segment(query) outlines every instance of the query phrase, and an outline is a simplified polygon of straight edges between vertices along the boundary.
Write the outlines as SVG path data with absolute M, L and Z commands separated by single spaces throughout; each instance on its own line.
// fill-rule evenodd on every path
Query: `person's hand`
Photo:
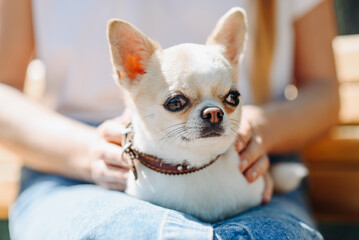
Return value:
M 121 133 L 122 129 L 125 128 L 129 121 L 129 116 L 126 114 L 120 117 L 106 121 L 97 128 L 97 139 L 94 144 L 91 151 L 92 158 L 91 171 L 92 180 L 97 184 L 105 188 L 122 191 L 125 191 L 129 170 L 128 165 L 122 162 L 121 157 L 122 152 L 121 143 L 122 134 Z
M 263 141 L 262 133 L 262 129 L 265 124 L 265 120 L 259 107 L 251 106 L 244 106 L 243 108 L 241 124 L 238 133 L 238 137 L 235 146 L 240 156 L 240 163 L 239 168 L 246 178 L 248 182 L 252 182 L 259 178 L 260 176 L 264 176 L 265 185 L 265 189 L 263 193 L 263 198 L 262 202 L 265 204 L 269 202 L 271 198 L 273 191 L 273 181 L 268 171 L 270 163 L 266 151 L 266 147 Z

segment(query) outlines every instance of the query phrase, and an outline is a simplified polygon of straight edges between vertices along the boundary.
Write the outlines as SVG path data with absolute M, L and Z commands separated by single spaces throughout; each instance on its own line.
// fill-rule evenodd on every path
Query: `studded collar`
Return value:
M 122 137 L 123 135 L 122 144 L 123 148 L 122 157 L 122 161 L 126 162 L 130 167 L 133 173 L 136 180 L 138 176 L 137 171 L 135 165 L 135 161 L 137 161 L 148 168 L 159 173 L 169 175 L 181 175 L 193 173 L 201 170 L 213 164 L 220 156 L 219 154 L 213 159 L 207 163 L 201 166 L 197 167 L 193 167 L 188 164 L 185 160 L 180 164 L 171 164 L 166 162 L 162 159 L 139 151 L 133 147 L 133 130 L 131 122 L 124 130 L 123 128 Z M 127 155 L 126 161 L 124 155 Z

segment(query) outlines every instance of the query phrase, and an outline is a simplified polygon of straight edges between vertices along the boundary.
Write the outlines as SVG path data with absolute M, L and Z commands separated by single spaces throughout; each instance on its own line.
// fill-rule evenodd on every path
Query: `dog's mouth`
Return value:
M 200 138 L 206 138 L 219 137 L 223 135 L 221 133 L 211 132 L 212 133 L 201 134 Z
M 222 125 L 218 124 L 204 124 L 198 127 L 191 127 L 187 130 L 193 130 L 191 131 L 185 131 L 184 130 L 185 134 L 181 134 L 180 138 L 182 141 L 187 143 L 195 141 L 197 139 L 201 139 L 216 138 L 221 137 L 224 135 L 225 131 L 224 127 Z
M 219 125 L 214 125 L 212 126 L 206 126 L 202 128 L 200 134 L 200 138 L 206 138 L 221 137 L 223 135 L 224 131 L 223 127 Z

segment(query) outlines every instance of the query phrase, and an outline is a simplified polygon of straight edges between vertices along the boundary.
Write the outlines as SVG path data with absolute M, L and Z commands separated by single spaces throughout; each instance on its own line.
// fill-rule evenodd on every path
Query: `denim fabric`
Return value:
M 314 225 L 307 210 L 304 205 L 301 205 L 302 202 L 301 189 L 295 191 L 283 196 L 274 196 L 269 205 L 257 207 L 240 215 L 214 225 L 215 239 L 282 239 L 295 240 L 318 239 L 322 239 L 321 235 L 312 227 Z
M 321 235 L 315 230 L 303 197 L 303 187 L 297 190 L 282 196 L 274 196 L 270 204 L 264 206 L 260 206 L 227 220 L 214 224 L 203 223 L 191 216 L 172 210 L 163 208 L 131 197 L 121 192 L 104 189 L 95 185 L 76 181 L 53 175 L 46 174 L 24 168 L 22 174 L 21 192 L 10 213 L 10 232 L 13 240 L 52 239 L 50 240 L 77 239 L 190 239 L 292 239 L 298 240 L 305 239 L 322 239 Z

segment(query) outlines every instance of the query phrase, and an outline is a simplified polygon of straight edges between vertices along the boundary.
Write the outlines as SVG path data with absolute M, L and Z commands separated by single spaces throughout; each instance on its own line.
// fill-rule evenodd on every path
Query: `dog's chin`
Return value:
M 206 126 L 206 125 L 201 128 L 199 135 L 200 138 L 205 138 L 220 137 L 224 134 L 225 130 L 223 126 L 221 125 L 214 125 Z
M 198 142 L 198 141 L 202 142 L 209 141 L 220 141 L 220 139 L 225 137 L 223 133 L 215 132 L 205 132 L 207 133 L 203 133 L 199 134 L 199 136 L 191 138 L 190 138 L 183 136 L 181 138 L 182 141 L 188 143 L 193 143 L 191 144 Z
M 209 133 L 205 136 L 201 135 L 199 136 L 190 143 L 187 146 L 194 151 L 198 152 L 202 152 L 202 150 L 204 154 L 212 154 L 216 155 L 221 154 L 226 151 L 232 145 L 235 140 L 235 137 L 231 136 L 231 134 L 227 134 Z
M 200 134 L 202 135 L 198 138 L 215 138 L 222 137 L 223 135 L 222 133 L 216 132 L 209 132 L 207 133 Z
M 213 146 L 222 145 L 225 141 L 225 143 L 229 143 L 234 142 L 236 136 L 232 136 L 229 134 L 214 132 L 208 132 L 206 133 L 202 133 L 195 137 L 190 138 L 182 137 L 182 143 L 186 143 L 192 146 Z

